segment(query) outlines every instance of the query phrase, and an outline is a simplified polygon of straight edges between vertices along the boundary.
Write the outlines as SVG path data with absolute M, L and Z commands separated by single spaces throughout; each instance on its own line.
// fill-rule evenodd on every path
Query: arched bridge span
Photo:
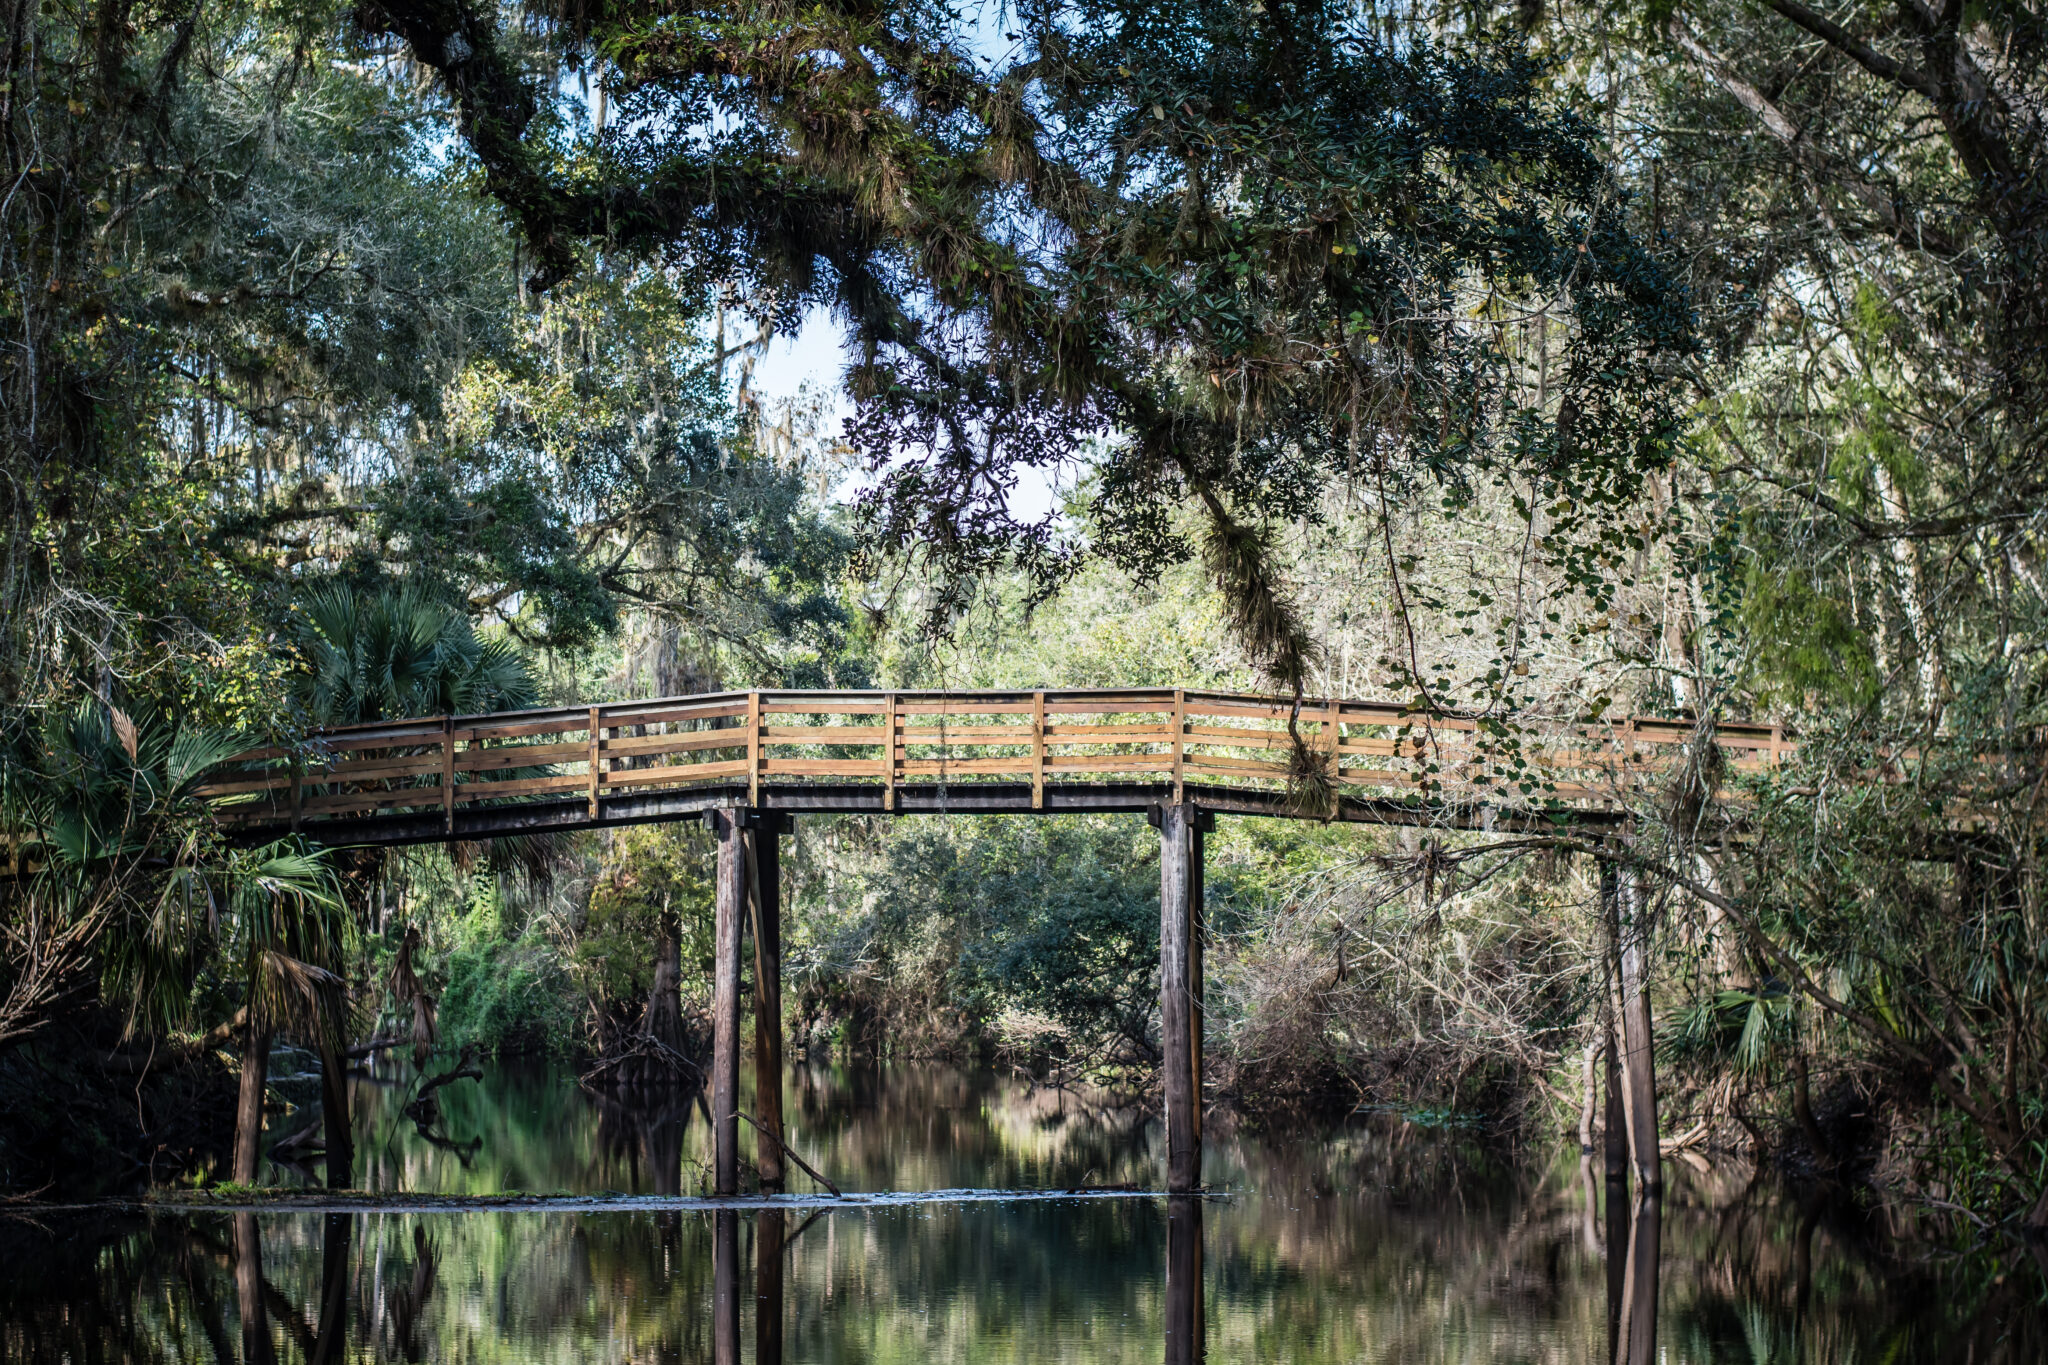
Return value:
M 238 756 L 204 791 L 233 838 L 254 842 L 296 830 L 332 845 L 393 846 L 702 818 L 718 839 L 711 1084 L 716 1192 L 738 1192 L 742 945 L 753 939 L 758 1167 L 765 1184 L 782 1182 L 779 839 L 797 814 L 1144 812 L 1161 831 L 1161 1023 L 1169 1191 L 1200 1186 L 1204 835 L 1218 813 L 1463 828 L 1550 827 L 1618 822 L 1631 794 L 1660 781 L 1697 732 L 1691 722 L 1627 717 L 1509 731 L 1483 718 L 1427 714 L 1377 700 L 1275 698 L 1191 689 L 841 692 L 752 691 L 341 727 Z M 1718 725 L 1713 737 L 1736 772 L 1780 763 L 1794 747 L 1778 726 Z

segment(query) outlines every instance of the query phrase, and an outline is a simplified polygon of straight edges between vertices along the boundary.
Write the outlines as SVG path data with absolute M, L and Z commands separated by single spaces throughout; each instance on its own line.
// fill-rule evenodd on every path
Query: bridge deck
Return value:
M 1254 695 L 1173 689 L 943 692 L 741 692 L 336 728 L 313 733 L 302 746 L 261 748 L 239 756 L 204 790 L 222 823 L 246 840 L 297 828 L 331 843 L 398 844 L 641 823 L 739 805 L 795 812 L 933 813 L 1135 811 L 1189 800 L 1218 812 L 1385 823 L 1507 828 L 1614 820 L 1629 795 L 1661 777 L 1695 733 L 1690 721 L 1624 717 L 1513 735 L 1480 718 L 1421 714 L 1387 702 L 1327 698 L 1293 703 Z M 1795 750 L 1779 726 L 1720 725 L 1715 736 L 1735 771 L 1759 771 Z M 1303 796 L 1304 768 L 1335 798 L 1335 810 Z

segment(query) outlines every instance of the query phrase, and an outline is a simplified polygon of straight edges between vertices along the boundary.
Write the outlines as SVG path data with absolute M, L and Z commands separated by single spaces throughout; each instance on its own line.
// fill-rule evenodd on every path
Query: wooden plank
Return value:
M 368 793 L 348 793 L 307 798 L 303 806 L 303 813 L 309 815 L 364 811 L 393 807 L 435 808 L 443 804 L 438 787 L 415 787 L 405 789 Z
M 1187 708 L 1190 715 L 1285 720 L 1291 713 L 1291 706 L 1243 702 L 1227 703 L 1207 703 L 1197 704 L 1191 700 Z
M 194 796 L 209 800 L 227 796 L 256 792 L 289 790 L 293 775 L 287 770 L 282 770 L 277 774 L 264 777 L 226 782 L 210 782 L 196 786 L 191 790 Z
M 642 706 L 631 704 L 609 706 L 605 708 L 609 724 L 613 726 L 695 722 L 741 718 L 748 714 L 744 700 L 737 702 L 723 702 L 716 705 L 690 706 Z M 575 729 L 581 726 L 573 724 L 556 727 L 562 729 Z
M 555 774 L 546 776 L 505 781 L 489 781 L 466 784 L 457 788 L 457 799 L 461 804 L 474 805 L 499 799 L 553 792 L 587 789 L 588 780 L 586 774 Z
M 965 744 L 1012 743 L 1029 743 L 1035 735 L 1031 725 L 982 725 L 977 726 L 919 727 L 905 726 L 901 732 L 901 742 L 908 744 L 956 743 Z
M 589 819 L 596 820 L 599 811 L 600 791 L 603 781 L 603 765 L 602 752 L 604 728 L 599 707 L 588 707 L 586 731 L 588 812 Z
M 573 743 L 542 745 L 502 746 L 487 748 L 472 747 L 463 751 L 456 763 L 459 772 L 482 772 L 530 766 L 545 766 L 560 762 L 571 762 L 583 759 L 587 753 L 587 740 Z
M 879 725 L 783 726 L 763 725 L 762 732 L 764 739 L 771 744 L 801 743 L 815 744 L 881 745 L 887 742 L 887 726 Z
M 1169 719 L 1152 724 L 1134 725 L 1048 725 L 1046 729 L 1049 742 L 1056 744 L 1130 742 L 1171 743 L 1173 722 Z
M 764 702 L 761 709 L 763 715 L 804 715 L 887 716 L 888 704 L 885 698 L 871 701 L 847 703 L 780 703 Z
M 1421 775 L 1407 772 L 1355 768 L 1340 770 L 1339 782 L 1355 785 L 1373 785 L 1402 787 L 1416 785 L 1421 779 Z
M 605 746 L 605 753 L 615 756 L 626 756 L 744 749 L 745 733 L 737 728 L 728 730 L 672 735 L 640 736 L 608 739 Z
M 1031 715 L 1032 703 L 1028 700 L 1016 702 L 993 702 L 989 703 L 951 702 L 921 703 L 899 702 L 897 715 Z
M 1291 746 L 1291 738 L 1284 729 L 1260 730 L 1238 727 L 1221 727 L 1190 724 L 1186 727 L 1190 742 L 1233 747 L 1256 748 L 1287 747 Z
M 305 770 L 305 781 L 323 784 L 381 780 L 414 776 L 438 775 L 442 767 L 442 756 L 438 750 L 374 760 L 323 766 L 309 765 Z
M 1121 716 L 1154 715 L 1170 717 L 1172 710 L 1171 694 L 1167 693 L 1155 701 L 1129 703 L 1105 701 L 1057 703 L 1048 698 L 1047 715 L 1104 715 Z
M 745 758 L 705 763 L 693 763 L 621 770 L 608 774 L 607 789 L 613 790 L 661 785 L 683 785 L 712 779 L 745 776 L 750 765 Z
M 1289 771 L 1289 764 L 1268 761 L 1209 755 L 1190 755 L 1185 769 L 1192 774 L 1197 772 L 1207 775 L 1274 775 L 1285 777 Z
M 1171 772 L 1173 764 L 1171 755 L 1050 755 L 1047 760 L 1047 767 L 1055 772 L 1140 773 Z
M 1001 773 L 1025 773 L 1031 771 L 1033 763 L 1029 755 L 1012 758 L 945 760 L 909 759 L 901 761 L 899 770 L 908 775 L 968 776 Z
M 821 760 L 817 759 L 779 759 L 770 757 L 764 761 L 764 773 L 769 776 L 836 776 L 877 777 L 884 773 L 885 765 L 882 759 Z

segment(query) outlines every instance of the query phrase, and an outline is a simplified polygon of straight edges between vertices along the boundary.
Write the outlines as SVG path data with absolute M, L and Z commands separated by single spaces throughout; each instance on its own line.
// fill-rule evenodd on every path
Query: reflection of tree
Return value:
M 1145 1199 L 838 1210 L 799 1225 L 776 1252 L 773 1221 L 745 1211 L 731 1218 L 740 1333 L 752 1328 L 756 1359 L 772 1359 L 776 1324 L 786 1360 L 1054 1359 L 1159 1355 L 1173 1322 L 1206 1321 L 1209 1359 L 1438 1362 L 1493 1353 L 1540 1365 L 1608 1358 L 1607 1256 L 1628 1271 L 1628 1204 L 1611 1206 L 1620 1226 L 1591 1224 L 1576 1163 L 1547 1176 L 1492 1158 L 1478 1145 L 1392 1124 L 1348 1131 L 1311 1144 L 1212 1132 L 1214 1168 L 1241 1195 L 1203 1205 L 1200 1237 L 1177 1240 L 1166 1201 Z M 237 1361 L 241 1325 L 258 1322 L 283 1361 L 580 1358 L 598 1341 L 613 1358 L 712 1361 L 716 1219 L 701 1213 L 185 1216 L 166 1213 L 35 1227 L 0 1225 L 0 1324 L 7 1359 L 100 1362 Z M 1768 1182 L 1678 1169 L 1664 1199 L 1655 1331 L 1661 1359 L 1784 1362 L 1895 1358 L 2011 1365 L 2046 1357 L 2040 1319 L 2021 1310 L 2035 1283 L 2019 1272 L 1983 1298 L 1980 1278 L 1940 1278 L 1882 1255 L 1887 1224 L 1849 1208 L 1786 1199 Z M 935 1151 L 898 1158 L 898 1170 L 949 1172 L 978 1152 L 1024 1170 L 1097 1160 L 1099 1150 L 1052 1101 L 1007 1086 L 881 1078 L 870 1109 Z M 644 1166 L 668 1130 L 618 1129 Z M 879 1141 L 861 1122 L 834 1131 L 858 1153 Z M 1168 1271 L 1173 1254 L 1200 1251 L 1200 1276 Z M 915 1096 L 962 1106 L 937 1109 L 912 1126 Z M 778 1269 L 789 1313 L 771 1308 Z M 1206 1314 L 1178 1293 L 1201 1288 Z M 237 1311 L 244 1284 L 255 1290 L 250 1311 Z
M 420 1334 L 427 1306 L 432 1297 L 436 1282 L 437 1262 L 434 1245 L 423 1226 L 415 1224 L 412 1229 L 412 1265 L 408 1279 L 387 1294 L 387 1311 L 388 1339 L 406 1362 L 419 1362 L 423 1357 Z

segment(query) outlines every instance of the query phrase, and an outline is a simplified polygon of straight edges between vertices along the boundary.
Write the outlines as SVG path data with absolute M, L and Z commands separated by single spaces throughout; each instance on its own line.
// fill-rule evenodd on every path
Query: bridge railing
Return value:
M 1510 740 L 1476 718 L 1429 715 L 1384 702 L 1320 698 L 1299 704 L 1255 695 L 1181 689 L 837 692 L 754 691 L 343 727 L 316 732 L 301 746 L 258 749 L 239 756 L 204 790 L 224 822 L 318 825 L 372 814 L 439 809 L 452 829 L 458 808 L 583 798 L 593 819 L 604 796 L 643 790 L 743 784 L 755 800 L 763 783 L 851 782 L 881 786 L 885 810 L 905 784 L 1029 783 L 1034 807 L 1059 783 L 1133 778 L 1161 783 L 1286 788 L 1299 777 L 1294 736 L 1344 795 L 1403 796 L 1412 793 L 1578 803 L 1614 800 L 1666 768 L 1694 731 L 1689 721 L 1624 718 Z M 1715 738 L 1737 772 L 1781 762 L 1795 747 L 1778 726 L 1722 725 Z

